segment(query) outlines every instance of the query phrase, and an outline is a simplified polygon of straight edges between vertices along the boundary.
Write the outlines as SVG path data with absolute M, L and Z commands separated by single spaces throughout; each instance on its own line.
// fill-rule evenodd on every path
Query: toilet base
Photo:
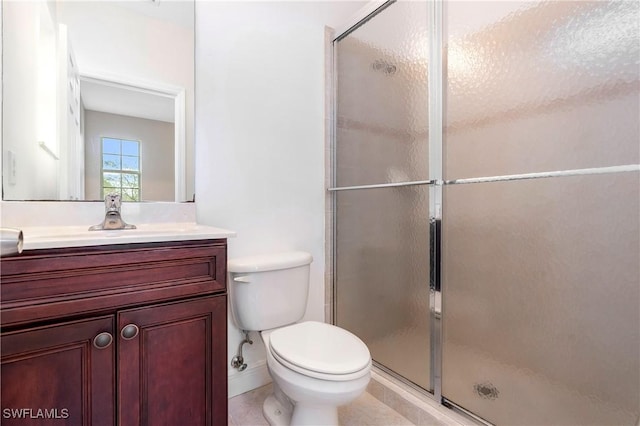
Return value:
M 263 414 L 265 418 L 271 426 L 303 426 L 307 425 L 320 426 L 338 426 L 338 414 L 336 406 L 320 404 L 299 403 L 295 404 L 284 394 L 278 385 L 274 381 L 273 386 L 274 393 L 270 394 L 265 400 L 263 404 Z
M 311 425 L 316 426 L 320 425 L 327 426 L 338 426 L 338 418 L 337 407 L 319 406 L 304 404 L 296 404 L 294 409 L 290 406 L 282 404 L 277 399 L 272 393 L 265 400 L 263 406 L 263 415 L 271 426 L 296 426 Z
M 320 425 L 325 426 L 338 426 L 338 414 L 337 407 L 324 405 L 312 405 L 304 403 L 299 403 L 295 405 L 291 420 L 291 425 L 300 426 L 306 425 L 309 426 L 316 426 Z
M 277 399 L 274 394 L 270 394 L 265 400 L 263 404 L 263 414 L 265 418 L 271 426 L 287 426 L 291 425 L 292 407 L 281 404 Z

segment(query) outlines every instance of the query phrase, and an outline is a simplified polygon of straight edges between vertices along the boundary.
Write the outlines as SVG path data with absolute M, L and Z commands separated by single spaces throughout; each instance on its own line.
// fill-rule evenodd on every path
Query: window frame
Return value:
M 102 200 L 108 192 L 105 192 L 104 179 L 104 173 L 115 173 L 120 175 L 120 187 L 114 187 L 115 190 L 119 190 L 122 201 L 133 202 L 140 202 L 142 199 L 142 185 L 141 178 L 142 174 L 141 141 L 137 139 L 131 139 L 107 136 L 100 136 L 100 192 Z M 120 142 L 120 150 L 119 154 L 105 153 L 108 155 L 118 155 L 120 159 L 120 169 L 104 169 L 104 139 L 116 140 Z M 138 170 L 123 170 L 122 165 L 122 161 L 123 157 L 133 157 L 138 159 Z M 138 185 L 137 187 L 122 187 L 122 174 L 130 174 L 137 175 Z M 127 155 L 123 155 L 122 150 L 122 142 L 135 142 L 137 146 L 137 156 Z M 125 200 L 122 194 L 124 189 L 137 189 L 138 192 L 138 196 L 136 200 Z

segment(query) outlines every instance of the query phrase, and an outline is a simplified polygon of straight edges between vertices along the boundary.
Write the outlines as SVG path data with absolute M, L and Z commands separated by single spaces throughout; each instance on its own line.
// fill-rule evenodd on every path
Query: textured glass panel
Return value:
M 337 186 L 344 186 L 428 179 L 428 102 L 427 65 L 428 51 L 428 2 L 400 2 L 394 3 L 350 34 L 336 43 L 335 50 L 337 83 L 336 168 Z
M 430 389 L 429 264 L 428 186 L 345 191 L 337 193 L 336 288 L 337 324 L 355 333 L 368 345 L 374 360 L 426 389 Z
M 445 46 L 446 59 L 445 116 L 445 178 L 450 179 L 640 163 L 640 128 L 638 118 L 640 114 L 640 1 L 459 2 L 447 2 Z
M 640 173 L 624 173 L 446 186 L 444 195 L 443 248 L 444 347 L 443 356 L 443 395 L 496 425 L 635 425 L 639 415 L 640 383 Z

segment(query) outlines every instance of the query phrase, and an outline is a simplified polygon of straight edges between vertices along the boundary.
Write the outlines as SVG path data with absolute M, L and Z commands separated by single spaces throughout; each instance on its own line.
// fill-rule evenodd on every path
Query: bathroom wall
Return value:
M 36 101 L 39 95 L 45 97 L 39 82 L 44 76 L 56 74 L 38 72 L 46 70 L 41 60 L 56 54 L 53 48 L 44 51 L 41 38 L 45 37 L 45 29 L 54 25 L 46 7 L 37 3 L 27 4 L 19 4 L 15 2 L 7 2 L 2 5 L 6 20 L 3 58 L 4 62 L 3 85 L 4 93 L 9 98 L 22 100 L 9 108 L 4 107 L 4 121 L 13 124 L 4 130 L 5 150 L 13 152 L 13 162 L 5 151 L 4 162 L 12 161 L 15 166 L 14 178 L 4 188 L 4 196 L 8 198 L 25 197 L 32 199 L 58 199 L 58 165 L 56 160 L 38 145 L 37 141 L 43 141 L 56 152 L 56 133 L 50 131 L 50 126 L 44 125 L 42 118 L 52 115 L 50 111 L 45 111 Z
M 99 223 L 104 219 L 104 203 L 99 201 L 88 202 L 74 201 L 61 202 L 57 201 L 0 201 L 0 226 L 18 228 L 44 226 L 84 226 L 88 227 Z M 127 223 L 134 224 L 170 223 L 177 222 L 195 222 L 195 203 L 156 202 L 126 203 L 122 204 L 122 216 Z
M 239 236 L 229 241 L 229 257 L 295 249 L 308 251 L 315 257 L 311 270 L 311 285 L 306 319 L 324 319 L 324 119 L 324 49 L 325 25 L 339 26 L 366 3 L 362 2 L 227 2 L 205 2 L 196 4 L 196 137 L 197 141 L 196 164 L 197 220 L 201 223 L 214 225 L 234 230 Z M 269 381 L 265 366 L 264 349 L 257 334 L 253 334 L 254 345 L 243 350 L 249 369 L 240 373 L 229 367 L 230 396 Z M 229 326 L 229 360 L 235 355 L 241 335 L 230 319 Z

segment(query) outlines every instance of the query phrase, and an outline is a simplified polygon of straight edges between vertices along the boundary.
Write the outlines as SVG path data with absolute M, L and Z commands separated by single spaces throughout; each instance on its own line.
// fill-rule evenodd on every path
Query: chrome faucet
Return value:
M 88 231 L 107 230 L 136 229 L 136 226 L 128 224 L 122 219 L 120 209 L 121 211 L 121 198 L 119 194 L 115 193 L 110 193 L 105 196 L 105 218 L 101 224 L 95 225 L 90 227 Z

